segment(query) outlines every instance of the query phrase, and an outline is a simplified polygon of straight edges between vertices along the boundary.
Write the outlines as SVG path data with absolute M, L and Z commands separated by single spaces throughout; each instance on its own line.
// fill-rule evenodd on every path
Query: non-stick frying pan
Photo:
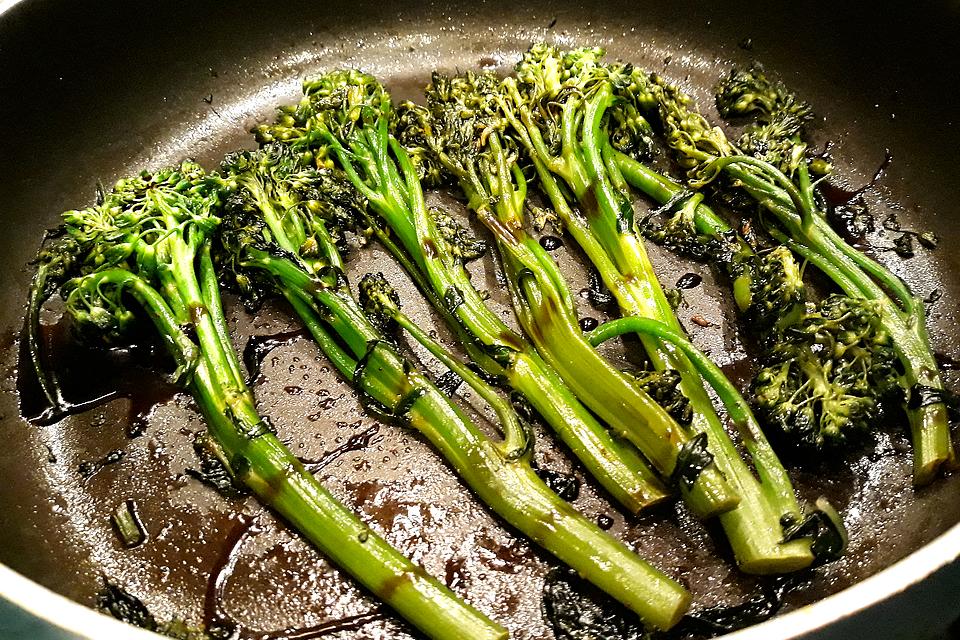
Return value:
M 820 115 L 813 128 L 817 144 L 831 145 L 840 187 L 853 188 L 869 183 L 886 156 L 892 159 L 864 196 L 877 221 L 895 210 L 903 225 L 936 231 L 941 247 L 901 263 L 879 231 L 870 238 L 879 258 L 890 263 L 920 294 L 943 293 L 928 309 L 933 341 L 948 366 L 960 356 L 958 218 L 960 125 L 953 96 L 959 73 L 960 8 L 955 3 L 881 4 L 621 2 L 442 2 L 342 1 L 107 3 L 30 0 L 9 6 L 0 17 L 0 256 L 5 277 L 0 316 L 2 334 L 0 561 L 29 579 L 89 607 L 107 578 L 143 600 L 159 619 L 181 616 L 195 623 L 219 614 L 239 623 L 247 637 L 403 638 L 410 631 L 253 501 L 226 500 L 192 478 L 192 438 L 203 426 L 187 398 L 160 383 L 139 351 L 106 356 L 70 345 L 57 325 L 47 329 L 78 400 L 113 391 L 111 399 L 50 426 L 33 426 L 22 419 L 17 390 L 18 338 L 32 258 L 44 229 L 55 224 L 60 211 L 92 202 L 98 179 L 106 185 L 125 173 L 191 156 L 212 167 L 230 149 L 251 145 L 250 126 L 271 116 L 274 105 L 295 100 L 304 74 L 340 66 L 359 67 L 378 75 L 399 98 L 416 98 L 431 69 L 508 69 L 521 51 L 534 41 L 604 45 L 611 53 L 679 81 L 709 107 L 708 90 L 732 62 L 760 61 L 800 91 Z M 309 341 L 295 334 L 291 316 L 279 305 L 252 317 L 231 304 L 238 346 L 252 335 L 275 336 L 254 392 L 296 454 L 325 462 L 324 483 L 403 550 L 521 638 L 552 638 L 541 611 L 542 583 L 553 562 L 488 515 L 421 439 L 367 418 Z M 791 459 L 796 484 L 807 499 L 824 493 L 844 512 L 852 538 L 847 558 L 822 568 L 783 599 L 787 614 L 743 633 L 738 638 L 914 637 L 945 626 L 960 613 L 960 477 L 947 478 L 920 492 L 910 488 L 909 441 L 896 424 L 879 427 L 876 440 L 835 463 L 813 464 Z M 545 434 L 539 435 L 537 459 L 543 468 L 576 474 L 583 484 L 576 506 L 591 517 L 610 517 L 613 532 L 692 589 L 698 607 L 741 602 L 762 586 L 734 570 L 720 537 L 673 506 L 642 517 L 624 517 Z M 687 270 L 704 274 L 704 284 L 687 296 L 690 311 L 716 321 L 713 327 L 691 326 L 693 338 L 741 382 L 750 372 L 749 346 L 738 340 L 723 289 L 707 268 L 654 252 L 662 280 L 669 285 Z M 11 572 L 2 572 L 0 595 L 84 636 L 117 637 L 117 631 Z M 126 551 L 110 528 L 108 516 L 126 498 L 134 498 L 150 539 Z M 432 323 L 420 297 L 375 247 L 354 263 L 356 273 L 382 269 L 399 284 L 409 311 Z M 575 251 L 558 251 L 576 291 L 587 282 Z M 496 277 L 490 264 L 478 273 L 495 293 Z M 79 466 L 104 460 L 113 451 L 124 452 L 113 464 Z M 583 300 L 582 314 L 602 317 Z

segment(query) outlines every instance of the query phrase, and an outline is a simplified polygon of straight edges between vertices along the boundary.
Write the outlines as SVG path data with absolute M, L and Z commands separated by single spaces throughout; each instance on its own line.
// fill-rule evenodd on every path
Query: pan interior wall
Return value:
M 279 6 L 244 1 L 166 4 L 161 12 L 128 3 L 21 2 L 0 18 L 0 121 L 5 123 L 0 161 L 0 261 L 7 275 L 0 312 L 0 431 L 6 446 L 0 452 L 0 509 L 8 525 L 0 530 L 0 561 L 71 598 L 92 605 L 105 575 L 145 601 L 160 620 L 179 616 L 196 625 L 214 608 L 253 634 L 311 626 L 350 638 L 405 637 L 405 628 L 251 500 L 223 498 L 194 479 L 193 437 L 204 428 L 188 398 L 154 381 L 155 375 L 135 363 L 122 370 L 101 366 L 91 388 L 120 387 L 117 399 L 51 426 L 32 426 L 20 418 L 17 393 L 17 341 L 36 245 L 61 211 L 91 204 L 98 180 L 107 185 L 128 172 L 194 157 L 210 169 L 229 150 L 253 145 L 249 127 L 270 117 L 275 106 L 295 100 L 305 74 L 338 67 L 359 67 L 380 77 L 397 98 L 417 98 L 432 69 L 494 69 L 504 74 L 532 41 L 605 46 L 611 57 L 626 59 L 682 83 L 711 114 L 710 89 L 732 63 L 760 62 L 798 90 L 816 109 L 815 144 L 828 146 L 842 187 L 868 183 L 888 151 L 893 160 L 865 200 L 877 221 L 895 212 L 904 227 L 934 230 L 941 248 L 900 263 L 893 252 L 877 251 L 921 295 L 942 294 L 928 309 L 933 343 L 947 363 L 960 360 L 960 326 L 952 315 L 960 305 L 960 225 L 955 225 L 960 188 L 955 172 L 960 126 L 947 82 L 960 76 L 960 56 L 955 55 L 958 15 L 948 5 L 876 11 L 854 3 L 801 13 L 782 4 L 606 2 L 587 9 L 577 3 L 436 2 L 427 5 L 290 1 Z M 286 441 L 301 458 L 326 461 L 323 482 L 400 548 L 523 639 L 551 637 L 540 610 L 540 589 L 553 561 L 490 517 L 420 438 L 362 415 L 355 398 L 308 340 L 294 336 L 267 356 L 254 392 Z M 817 570 L 812 583 L 788 596 L 787 607 L 795 608 L 843 588 L 899 560 L 960 520 L 960 478 L 948 478 L 921 492 L 911 490 L 909 441 L 892 425 L 842 464 L 794 464 L 794 481 L 807 500 L 826 494 L 845 516 L 852 538 L 846 559 Z M 717 536 L 674 506 L 637 518 L 620 514 L 542 429 L 536 455 L 541 467 L 576 474 L 583 488 L 574 505 L 592 518 L 611 517 L 613 533 L 690 587 L 701 606 L 744 600 L 757 585 L 737 573 Z M 705 267 L 650 250 L 666 286 L 690 270 L 703 275 L 704 283 L 687 295 L 688 313 L 713 320 L 711 328 L 688 324 L 693 338 L 735 377 L 750 374 L 749 347 L 738 340 L 724 285 Z M 253 317 L 228 298 L 228 311 L 239 347 L 252 335 L 281 335 L 296 328 L 287 310 L 274 306 Z M 420 296 L 383 253 L 373 246 L 352 263 L 354 280 L 366 271 L 385 271 L 397 285 L 411 315 L 428 325 L 434 322 Z M 136 499 L 149 540 L 126 551 L 113 533 L 108 517 L 127 497 Z M 576 291 L 586 286 L 587 272 L 570 242 L 557 253 Z M 219 594 L 210 595 L 209 581 L 231 551 L 241 560 Z M 63 352 L 63 367 L 80 372 L 98 356 L 75 348 Z M 121 460 L 86 478 L 78 467 L 122 450 Z M 498 288 L 491 263 L 476 266 L 476 275 L 494 294 Z M 878 249 L 891 241 L 879 232 L 868 239 Z M 580 314 L 604 318 L 583 299 Z M 447 207 L 461 206 L 444 194 L 432 195 Z M 142 423 L 143 435 L 127 437 L 132 423 Z M 947 370 L 947 381 L 957 389 L 958 374 Z

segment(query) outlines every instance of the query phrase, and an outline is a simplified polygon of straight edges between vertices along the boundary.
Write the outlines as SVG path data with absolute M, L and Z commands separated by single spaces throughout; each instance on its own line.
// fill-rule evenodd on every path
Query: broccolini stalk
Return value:
M 512 141 L 501 132 L 509 125 L 498 112 L 499 81 L 491 74 L 468 74 L 451 78 L 435 73 L 427 90 L 428 108 L 406 105 L 400 118 L 401 138 L 413 147 L 422 139 L 433 152 L 439 164 L 457 180 L 467 196 L 468 204 L 495 237 L 503 260 L 515 310 L 521 324 L 541 354 L 585 404 L 613 428 L 630 440 L 665 477 L 677 480 L 686 501 L 699 516 L 708 517 L 732 508 L 739 501 L 704 449 L 703 438 L 698 439 L 653 401 L 635 380 L 612 366 L 587 342 L 580 329 L 566 282 L 548 252 L 522 228 L 526 181 L 515 162 L 515 155 L 503 146 Z
M 517 80 L 505 80 L 504 111 L 534 163 L 542 187 L 568 230 L 590 259 L 617 300 L 624 315 L 658 320 L 679 334 L 683 331 L 662 289 L 635 226 L 633 208 L 627 196 L 627 185 L 612 158 L 610 143 L 634 137 L 642 142 L 650 129 L 631 102 L 615 99 L 614 91 L 623 91 L 633 80 L 630 66 L 603 64 L 601 49 L 581 49 L 562 54 L 552 46 L 534 45 L 517 66 Z M 741 498 L 740 506 L 719 516 L 740 567 L 746 572 L 763 573 L 789 572 L 809 565 L 813 560 L 808 540 L 784 541 L 782 522 L 793 524 L 792 513 L 779 513 L 777 496 L 756 479 L 727 434 L 705 390 L 701 376 L 689 358 L 654 335 L 640 334 L 640 338 L 656 369 L 675 369 L 681 375 L 681 388 L 694 411 L 693 429 L 708 436 L 708 447 L 716 463 Z M 782 476 L 781 466 L 765 439 L 757 443 L 766 455 L 751 455 L 753 466 L 775 465 L 760 475 Z M 578 213 L 569 202 L 565 190 L 571 194 L 581 210 Z
M 270 145 L 258 151 L 230 157 L 227 167 L 238 189 L 223 233 L 228 268 L 238 274 L 240 284 L 248 290 L 272 287 L 289 299 L 302 320 L 337 367 L 359 392 L 367 408 L 388 420 L 413 428 L 425 435 L 482 501 L 502 518 L 657 628 L 674 626 L 687 607 L 690 595 L 678 584 L 658 571 L 581 515 L 546 487 L 531 468 L 532 432 L 511 407 L 487 382 L 460 362 L 401 312 L 397 295 L 381 275 L 364 277 L 359 289 L 368 311 L 362 310 L 349 291 L 335 239 L 340 235 L 334 215 L 340 205 L 323 201 L 324 191 L 342 192 L 344 178 L 313 170 L 291 171 L 288 152 Z M 487 400 L 498 416 L 503 439 L 488 438 L 460 409 L 406 359 L 377 326 L 397 323 Z M 465 637 L 465 630 L 448 630 L 446 637 Z
M 765 437 L 745 400 L 717 366 L 685 337 L 657 320 L 635 316 L 628 316 L 605 323 L 587 335 L 591 344 L 597 345 L 609 339 L 625 333 L 635 333 L 653 336 L 678 348 L 691 362 L 698 371 L 717 393 L 734 424 L 741 433 L 745 446 L 753 457 L 765 462 L 756 466 L 762 484 L 767 487 L 768 494 L 776 505 L 777 512 L 785 514 L 794 522 L 799 522 L 802 514 L 789 478 L 769 447 L 764 447 Z
M 471 283 L 462 261 L 477 253 L 462 241 L 465 233 L 448 219 L 427 210 L 420 183 L 408 154 L 388 132 L 394 116 L 389 96 L 374 77 L 354 71 L 336 71 L 305 82 L 305 97 L 297 108 L 285 111 L 274 125 L 264 125 L 256 130 L 259 141 L 279 140 L 292 146 L 304 158 L 318 163 L 333 155 L 360 192 L 368 199 L 373 232 L 407 271 L 464 344 L 475 363 L 488 374 L 497 377 L 525 397 L 589 471 L 614 498 L 633 513 L 668 497 L 668 491 L 632 446 L 612 436 L 580 402 L 529 343 L 507 326 Z
M 33 375 L 37 382 L 45 403 L 39 414 L 30 418 L 35 423 L 44 424 L 56 421 L 75 408 L 63 395 L 55 370 L 48 367 L 44 359 L 40 320 L 41 309 L 44 303 L 71 274 L 76 268 L 76 262 L 81 248 L 65 228 L 61 226 L 58 230 L 58 236 L 49 247 L 41 247 L 36 259 L 37 269 L 30 287 L 23 335 Z
M 806 538 L 810 540 L 810 548 L 818 564 L 838 559 L 845 552 L 847 544 L 847 532 L 841 517 L 825 498 L 820 497 L 806 515 L 799 505 L 787 473 L 766 441 L 764 434 L 746 401 L 718 367 L 681 333 L 656 320 L 634 316 L 630 316 L 610 321 L 593 330 L 588 337 L 591 344 L 597 345 L 613 337 L 627 333 L 635 333 L 653 336 L 674 346 L 685 355 L 707 383 L 714 389 L 727 411 L 730 418 L 740 433 L 745 447 L 756 462 L 756 468 L 765 497 L 773 503 L 777 512 L 783 513 L 784 541 L 791 541 Z
M 777 428 L 798 444 L 808 449 L 835 448 L 874 429 L 880 412 L 880 400 L 897 385 L 896 358 L 889 334 L 883 329 L 873 303 L 836 294 L 816 303 L 808 299 L 798 266 L 788 248 L 781 246 L 758 253 L 741 235 L 731 229 L 702 201 L 702 193 L 691 192 L 626 155 L 613 151 L 614 160 L 628 182 L 670 209 L 678 205 L 680 209 L 662 225 L 646 219 L 642 226 L 646 236 L 675 250 L 708 261 L 724 270 L 732 283 L 735 301 L 749 330 L 758 338 L 761 347 L 761 368 L 750 387 L 762 421 Z
M 923 304 L 900 278 L 872 259 L 847 244 L 830 225 L 817 200 L 804 145 L 797 135 L 806 113 L 803 106 L 781 86 L 769 82 L 755 71 L 736 75 L 721 87 L 721 110 L 729 114 L 759 113 L 765 124 L 749 130 L 740 144 L 756 155 L 746 155 L 717 128 L 711 128 L 705 118 L 694 110 L 690 98 L 658 77 L 637 78 L 641 103 L 654 108 L 659 114 L 670 144 L 689 172 L 692 186 L 703 186 L 723 174 L 770 214 L 760 218 L 772 236 L 827 275 L 848 297 L 869 301 L 875 308 L 884 330 L 890 335 L 903 371 L 900 381 L 914 445 L 914 483 L 919 486 L 931 483 L 940 469 L 954 466 L 955 456 L 950 437 L 944 387 L 928 338 Z
M 203 414 L 221 460 L 236 478 L 249 486 L 263 503 L 273 508 L 326 555 L 418 627 L 434 637 L 504 638 L 504 630 L 477 612 L 374 533 L 315 479 L 280 441 L 267 420 L 259 416 L 252 393 L 246 385 L 226 325 L 211 254 L 211 236 L 219 227 L 220 186 L 214 176 L 206 176 L 198 165 L 185 161 L 179 168 L 123 179 L 96 207 L 64 214 L 66 232 L 79 248 L 74 265 L 79 276 L 64 283 L 66 306 L 82 336 L 108 342 L 120 341 L 136 322 L 151 321 L 177 366 L 174 378 L 190 392 Z M 132 299 L 139 307 L 127 306 Z

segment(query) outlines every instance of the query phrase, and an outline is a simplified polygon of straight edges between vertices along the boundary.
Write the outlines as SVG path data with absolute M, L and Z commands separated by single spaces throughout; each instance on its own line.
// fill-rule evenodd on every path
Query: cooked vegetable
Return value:
M 812 116 L 812 110 L 808 104 L 799 100 L 795 95 L 787 92 L 783 86 L 768 79 L 760 66 L 755 65 L 747 69 L 734 69 L 716 87 L 716 103 L 721 116 L 725 118 L 735 118 L 758 113 L 763 119 L 747 126 L 737 142 L 737 147 L 744 153 L 761 159 L 779 168 L 786 173 L 792 173 L 804 158 L 805 145 L 797 145 L 795 139 Z
M 765 441 L 765 437 L 748 404 L 718 366 L 702 353 L 681 333 L 654 319 L 631 316 L 610 321 L 600 326 L 589 334 L 590 343 L 596 345 L 615 336 L 627 333 L 654 336 L 678 349 L 689 361 L 716 393 L 724 406 L 730 419 L 741 434 L 744 445 L 754 461 L 761 484 L 765 487 L 765 497 L 776 505 L 777 510 L 785 514 L 781 524 L 785 527 L 783 542 L 808 541 L 817 565 L 842 557 L 847 545 L 847 532 L 841 517 L 825 498 L 818 498 L 813 508 L 808 509 L 803 519 L 789 478 L 773 451 Z
M 723 271 L 732 285 L 734 298 L 748 331 L 759 341 L 761 367 L 750 388 L 761 420 L 787 435 L 797 445 L 815 451 L 820 448 L 837 448 L 874 430 L 882 400 L 897 384 L 896 360 L 889 334 L 882 327 L 873 302 L 834 294 L 816 303 L 809 298 L 793 255 L 784 245 L 758 252 L 702 202 L 702 198 L 624 154 L 614 153 L 614 160 L 627 181 L 675 211 L 662 225 L 649 218 L 640 225 L 648 237 L 681 253 L 708 261 Z
M 220 224 L 221 186 L 215 176 L 206 176 L 199 166 L 187 160 L 178 167 L 121 179 L 96 207 L 64 213 L 66 234 L 76 252 L 58 263 L 73 267 L 58 272 L 58 277 L 76 276 L 64 283 L 62 292 L 68 312 L 82 338 L 108 344 L 120 342 L 139 324 L 151 322 L 177 367 L 171 377 L 190 392 L 205 418 L 219 458 L 234 475 L 335 562 L 430 637 L 504 638 L 507 632 L 461 600 L 372 531 L 322 487 L 275 435 L 269 422 L 258 414 L 252 393 L 246 385 L 228 331 L 211 254 L 212 236 Z M 42 289 L 46 294 L 52 292 L 49 279 Z
M 178 640 L 211 640 L 211 635 L 204 630 L 190 625 L 181 619 L 175 617 L 169 620 L 159 621 L 141 600 L 108 578 L 104 578 L 104 588 L 97 594 L 96 605 L 102 611 L 125 623 Z
M 640 112 L 655 114 L 665 131 L 668 142 L 688 172 L 691 185 L 698 189 L 725 176 L 721 191 L 741 190 L 767 213 L 756 218 L 775 239 L 828 276 L 847 297 L 865 301 L 854 306 L 879 315 L 881 328 L 891 337 L 902 372 L 899 381 L 912 432 L 914 447 L 914 484 L 927 485 L 941 469 L 953 465 L 955 457 L 950 437 L 944 388 L 928 338 L 922 300 L 913 295 L 905 283 L 885 267 L 847 244 L 829 223 L 818 199 L 805 146 L 798 134 L 808 109 L 781 85 L 769 81 L 755 69 L 748 72 L 737 72 L 722 85 L 718 100 L 722 112 L 731 115 L 759 114 L 760 124 L 750 127 L 737 145 L 730 142 L 720 128 L 712 127 L 694 108 L 689 97 L 659 77 L 633 73 L 634 85 L 627 95 Z
M 588 470 L 615 499 L 633 512 L 665 499 L 669 493 L 631 445 L 619 440 L 594 418 L 526 340 L 507 326 L 471 282 L 463 262 L 465 232 L 446 233 L 425 205 L 422 189 L 409 154 L 388 132 L 394 115 L 389 96 L 373 77 L 359 72 L 338 71 L 305 81 L 305 96 L 297 107 L 283 109 L 276 123 L 259 127 L 256 131 L 261 144 L 276 139 L 288 144 L 306 160 L 322 164 L 335 157 L 353 183 L 369 201 L 369 224 L 376 236 L 406 270 L 464 344 L 472 360 L 485 372 L 519 392 L 539 413 Z
M 654 319 L 681 335 L 682 329 L 663 290 L 635 227 L 634 213 L 624 179 L 613 160 L 612 143 L 627 149 L 644 149 L 649 129 L 632 102 L 617 99 L 615 93 L 625 92 L 632 81 L 632 66 L 604 64 L 602 49 L 578 49 L 563 53 L 547 45 L 534 45 L 517 66 L 517 78 L 505 80 L 506 92 L 500 103 L 535 167 L 540 184 L 569 233 L 581 246 L 616 299 L 624 316 Z M 801 516 L 795 497 L 784 512 L 784 503 L 767 482 L 758 482 L 730 439 L 707 394 L 699 372 L 686 354 L 677 352 L 655 335 L 639 334 L 650 360 L 658 370 L 673 369 L 681 375 L 681 389 L 689 400 L 694 413 L 692 428 L 707 439 L 707 447 L 718 467 L 741 499 L 738 507 L 719 516 L 741 568 L 747 572 L 772 573 L 792 571 L 809 565 L 813 560 L 807 540 L 784 543 L 784 523 L 795 523 Z M 761 432 L 750 458 L 761 476 L 787 478 L 782 466 Z M 638 141 L 631 146 L 623 142 L 629 137 Z
M 597 525 L 572 507 L 580 482 L 535 468 L 532 418 L 538 413 L 613 498 L 633 514 L 678 494 L 699 519 L 718 518 L 740 570 L 761 575 L 799 571 L 841 557 L 848 544 L 842 519 L 824 498 L 803 506 L 760 424 L 774 426 L 783 439 L 820 454 L 873 431 L 889 395 L 902 394 L 915 445 L 914 482 L 921 486 L 954 464 L 944 389 L 926 332 L 923 301 L 885 267 L 848 245 L 828 222 L 829 205 L 816 185 L 833 170 L 824 158 L 811 158 L 802 136 L 812 108 L 757 66 L 733 70 L 715 89 L 720 116 L 749 120 L 736 142 L 708 122 L 680 89 L 629 64 L 607 62 L 602 48 L 561 49 L 540 43 L 530 48 L 505 80 L 491 73 L 433 74 L 423 106 L 408 102 L 397 107 L 377 79 L 359 71 L 333 71 L 305 80 L 300 103 L 280 108 L 275 122 L 254 129 L 260 149 L 231 153 L 212 175 L 193 162 L 120 180 L 88 209 L 69 212 L 38 254 L 24 332 L 29 367 L 48 406 L 35 420 L 46 424 L 80 408 L 68 402 L 45 354 L 39 315 L 58 290 L 79 339 L 111 346 L 153 327 L 174 364 L 171 380 L 191 393 L 209 427 L 194 443 L 201 465 L 193 474 L 227 496 L 251 491 L 365 587 L 430 638 L 506 638 L 508 633 L 392 547 L 326 491 L 259 415 L 229 334 L 218 288 L 233 287 L 253 312 L 267 296 L 284 298 L 329 360 L 376 419 L 420 432 L 491 511 L 620 604 L 606 611 L 556 572 L 546 580 L 545 612 L 559 637 L 619 633 L 644 636 L 675 627 L 691 603 L 689 591 L 603 531 L 614 521 L 602 513 Z M 749 387 L 752 405 L 685 333 L 675 311 L 700 277 L 689 273 L 665 292 L 640 235 L 723 270 L 742 320 L 761 348 L 760 369 Z M 468 364 L 404 313 L 399 297 L 383 274 L 366 274 L 352 293 L 342 256 L 373 235 L 404 268 L 468 353 Z M 488 246 L 450 212 L 428 208 L 423 188 L 454 184 L 463 192 L 467 206 L 492 236 L 521 333 L 511 328 L 470 279 L 467 264 L 483 256 Z M 589 299 L 622 313 L 607 323 L 578 318 L 573 294 L 550 253 L 565 243 L 556 236 L 533 237 L 548 221 L 568 232 L 592 264 Z M 191 637 L 203 635 L 180 620 L 160 624 L 138 599 L 108 582 L 100 606 L 144 628 Z M 704 612 L 674 633 L 727 629 L 774 613 L 780 596 L 764 597 L 737 608 Z M 647 355 L 648 367 L 623 371 L 598 351 L 601 342 L 635 335 Z M 131 549 L 148 539 L 135 502 L 128 498 L 110 516 L 120 542 Z M 403 354 L 398 335 L 407 334 L 448 370 L 434 382 Z M 910 258 L 916 245 L 936 247 L 936 234 L 904 229 L 891 217 L 883 226 L 900 234 L 888 250 Z M 687 176 L 685 186 L 646 165 L 661 134 Z M 464 383 L 491 411 L 491 433 L 450 397 Z M 820 269 L 842 291 L 819 299 L 802 281 L 806 262 Z M 759 212 L 737 232 L 705 203 Z M 118 449 L 78 467 L 85 480 L 125 456 Z M 631 188 L 657 201 L 659 208 L 637 221 Z M 541 188 L 549 209 L 527 203 L 529 180 Z
M 41 309 L 45 301 L 55 294 L 64 281 L 76 270 L 81 248 L 73 237 L 62 224 L 55 232 L 55 238 L 46 246 L 42 246 L 36 259 L 37 268 L 30 287 L 24 329 L 24 336 L 33 376 L 39 386 L 44 405 L 32 420 L 40 424 L 56 421 L 74 407 L 64 396 L 55 370 L 47 365 L 44 359 L 40 320 Z
M 468 74 L 451 78 L 436 74 L 427 90 L 427 109 L 406 105 L 400 118 L 401 140 L 412 146 L 423 139 L 447 173 L 451 174 L 466 193 L 468 205 L 494 236 L 502 258 L 515 312 L 524 330 L 547 361 L 585 404 L 621 435 L 634 444 L 665 478 L 675 479 L 687 503 L 700 516 L 707 517 L 729 510 L 740 500 L 703 449 L 703 441 L 674 419 L 644 391 L 643 385 L 611 365 L 587 342 L 580 328 L 570 292 L 553 259 L 535 238 L 524 231 L 523 209 L 527 182 L 516 164 L 516 153 L 507 148 L 513 141 L 501 132 L 509 126 L 498 106 L 500 83 L 492 74 Z M 645 385 L 652 391 L 659 386 L 655 379 L 647 378 Z
M 143 543 L 146 539 L 146 534 L 139 516 L 137 502 L 132 498 L 128 498 L 115 509 L 110 519 L 123 545 L 128 548 L 133 548 Z
M 230 199 L 223 233 L 224 263 L 242 288 L 256 299 L 267 289 L 284 295 L 331 361 L 361 394 L 365 406 L 383 418 L 419 431 L 431 442 L 484 503 L 512 525 L 657 628 L 673 627 L 685 610 L 690 597 L 686 590 L 639 558 L 547 488 L 531 467 L 532 431 L 504 397 L 401 312 L 397 295 L 382 275 L 368 275 L 359 283 L 363 310 L 350 293 L 336 241 L 341 238 L 344 208 L 354 208 L 352 219 L 364 220 L 362 200 L 345 201 L 346 179 L 327 170 L 296 168 L 292 155 L 286 148 L 269 144 L 257 152 L 234 154 L 223 165 L 237 191 Z M 503 439 L 491 439 L 409 361 L 405 359 L 381 328 L 398 325 L 472 388 L 496 413 Z

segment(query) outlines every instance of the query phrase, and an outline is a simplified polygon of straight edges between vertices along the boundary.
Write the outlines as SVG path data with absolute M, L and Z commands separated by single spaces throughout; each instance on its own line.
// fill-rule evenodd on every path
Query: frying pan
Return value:
M 951 93 L 959 71 L 960 10 L 956 3 L 864 4 L 629 2 L 447 2 L 339 1 L 110 3 L 28 0 L 5 7 L 0 16 L 0 217 L 0 260 L 7 283 L 0 295 L 2 474 L 0 548 L 0 590 L 8 617 L 39 638 L 46 619 L 57 637 L 118 637 L 136 632 L 90 610 L 107 578 L 143 600 L 159 620 L 179 616 L 194 624 L 213 614 L 237 621 L 247 637 L 404 638 L 410 631 L 251 500 L 222 498 L 187 473 L 197 465 L 190 443 L 202 425 L 188 398 L 164 386 L 135 352 L 105 355 L 69 345 L 59 324 L 46 330 L 79 400 L 114 391 L 88 411 L 47 426 L 32 425 L 23 420 L 17 394 L 18 338 L 33 254 L 45 228 L 56 225 L 58 213 L 93 201 L 96 183 L 191 156 L 212 168 L 227 150 L 251 146 L 250 126 L 271 116 L 273 106 L 295 100 L 304 74 L 340 66 L 360 67 L 382 78 L 397 98 L 416 98 L 431 69 L 507 69 L 528 44 L 544 39 L 566 45 L 594 44 L 683 84 L 709 113 L 709 89 L 732 62 L 761 61 L 815 105 L 814 140 L 832 151 L 839 186 L 851 189 L 869 183 L 886 155 L 892 159 L 863 195 L 877 221 L 895 211 L 904 227 L 936 230 L 942 247 L 901 263 L 880 230 L 868 237 L 877 254 L 922 294 L 943 294 L 928 310 L 933 343 L 947 364 L 960 357 L 960 328 L 954 316 L 960 294 L 957 211 L 960 127 Z M 250 336 L 277 336 L 255 385 L 257 398 L 297 456 L 324 461 L 323 482 L 397 546 L 521 638 L 552 638 L 541 612 L 541 589 L 553 561 L 488 515 L 420 438 L 368 419 L 310 342 L 297 335 L 289 312 L 277 305 L 251 317 L 227 299 L 238 346 Z M 847 558 L 822 568 L 783 599 L 784 614 L 729 638 L 913 638 L 945 628 L 960 613 L 960 477 L 949 477 L 920 492 L 910 488 L 909 442 L 896 424 L 879 427 L 877 438 L 838 462 L 790 461 L 796 486 L 806 499 L 826 494 L 843 513 L 852 536 Z M 721 537 L 673 506 L 637 518 L 621 514 L 543 432 L 536 447 L 540 467 L 578 476 L 582 488 L 574 505 L 589 516 L 610 518 L 613 533 L 690 587 L 699 606 L 740 603 L 760 584 L 735 572 Z M 653 249 L 653 259 L 667 285 L 688 270 L 703 274 L 705 283 L 688 294 L 689 310 L 716 321 L 708 329 L 691 325 L 693 339 L 741 382 L 751 373 L 750 348 L 738 339 L 723 288 L 707 267 L 678 261 Z M 353 261 L 355 273 L 383 269 L 399 287 L 411 316 L 433 322 L 416 291 L 375 246 Z M 124 549 L 110 528 L 109 515 L 127 497 L 135 500 L 149 540 L 135 549 Z M 587 282 L 577 253 L 564 246 L 558 253 L 575 292 Z M 81 463 L 102 461 L 112 450 L 124 452 L 115 463 L 78 472 Z M 487 263 L 476 274 L 496 293 L 494 268 Z M 604 318 L 583 300 L 581 314 Z M 19 605 L 39 617 L 26 622 Z

